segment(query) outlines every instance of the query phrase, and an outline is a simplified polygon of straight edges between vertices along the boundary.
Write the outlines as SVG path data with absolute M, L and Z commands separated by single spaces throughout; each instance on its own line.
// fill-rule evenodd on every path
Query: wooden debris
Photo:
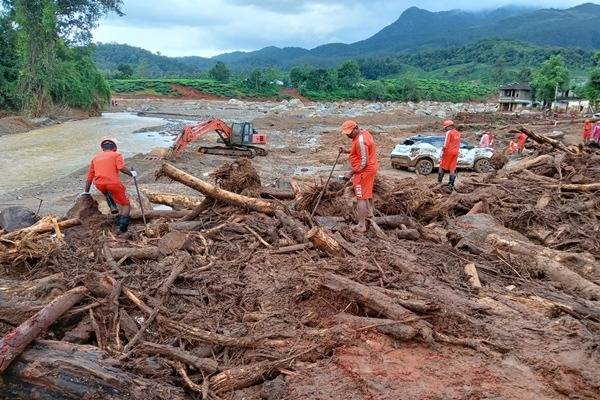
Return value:
M 89 291 L 84 287 L 77 287 L 54 299 L 46 306 L 26 321 L 10 332 L 6 336 L 0 340 L 0 372 L 4 371 L 16 357 L 20 355 L 28 344 L 35 340 L 39 334 L 47 329 L 54 321 L 68 310 L 75 304 L 82 300 Z

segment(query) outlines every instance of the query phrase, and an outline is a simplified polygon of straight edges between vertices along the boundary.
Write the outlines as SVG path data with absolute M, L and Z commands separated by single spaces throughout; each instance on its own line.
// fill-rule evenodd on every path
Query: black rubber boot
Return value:
M 438 179 L 437 183 L 440 184 L 442 184 L 443 179 L 444 175 L 444 173 L 442 172 L 440 173 L 438 173 Z
M 119 223 L 118 231 L 116 231 L 120 234 L 126 233 L 128 229 L 129 224 L 131 219 L 131 217 L 127 216 L 120 216 Z
M 113 199 L 111 194 L 110 193 L 106 193 L 105 196 L 106 200 L 111 212 L 111 214 L 116 214 L 119 212 L 116 204 Z
M 453 188 L 454 186 L 456 175 L 450 175 L 449 180 L 449 182 L 448 187 Z

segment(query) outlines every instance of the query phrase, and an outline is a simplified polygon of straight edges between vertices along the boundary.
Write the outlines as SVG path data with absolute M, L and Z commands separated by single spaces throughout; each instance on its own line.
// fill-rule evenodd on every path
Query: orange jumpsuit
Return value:
M 128 197 L 124 186 L 119 178 L 120 169 L 126 167 L 122 154 L 115 151 L 104 151 L 93 157 L 88 171 L 87 180 L 92 181 L 98 190 L 105 194 L 110 193 L 115 203 L 122 205 L 129 205 L 130 201 Z
M 508 150 L 508 154 L 510 155 L 514 154 L 515 148 L 515 144 L 514 140 L 510 140 Z
M 589 140 L 592 134 L 593 124 L 590 122 L 585 122 L 583 126 L 583 139 L 585 140 Z
M 523 151 L 525 142 L 526 142 L 527 136 L 525 133 L 522 132 L 518 135 L 517 140 L 517 149 L 520 154 Z
M 455 171 L 456 169 L 460 146 L 461 134 L 455 129 L 451 129 L 446 132 L 446 136 L 441 159 L 440 166 L 443 170 L 451 171 Z
M 354 172 L 353 179 L 354 189 L 357 199 L 362 200 L 372 199 L 375 176 L 378 169 L 378 165 L 375 144 L 371 134 L 367 130 L 361 129 L 359 134 L 352 139 L 352 145 L 349 158 L 351 167 Z

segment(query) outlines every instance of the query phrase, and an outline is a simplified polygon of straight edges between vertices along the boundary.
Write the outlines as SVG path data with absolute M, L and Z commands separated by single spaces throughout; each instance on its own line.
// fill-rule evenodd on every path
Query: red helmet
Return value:
M 591 122 L 590 119 L 586 119 L 585 122 L 587 123 Z
M 100 147 L 104 150 L 105 149 L 117 151 L 117 142 L 115 139 L 111 138 L 103 138 L 100 143 Z
M 455 123 L 451 120 L 447 120 L 443 122 L 443 127 L 446 128 L 450 126 L 453 126 L 454 124 Z

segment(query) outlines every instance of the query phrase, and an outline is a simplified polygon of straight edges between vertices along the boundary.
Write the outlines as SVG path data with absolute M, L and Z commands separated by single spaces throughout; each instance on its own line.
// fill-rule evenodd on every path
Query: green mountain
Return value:
M 591 54 L 600 48 L 600 4 L 586 3 L 566 10 L 517 7 L 507 7 L 485 12 L 467 12 L 458 10 L 431 12 L 414 7 L 405 10 L 397 20 L 371 37 L 351 44 L 334 43 L 322 45 L 310 50 L 296 47 L 268 47 L 252 52 L 237 52 L 222 54 L 211 58 L 195 57 L 180 57 L 172 58 L 154 54 L 142 49 L 120 44 L 98 44 L 94 58 L 101 71 L 114 71 L 120 63 L 130 64 L 134 69 L 139 69 L 141 64 L 146 77 L 193 76 L 208 70 L 218 61 L 223 61 L 233 72 L 246 73 L 255 68 L 275 67 L 286 71 L 296 66 L 307 64 L 320 68 L 334 67 L 349 59 L 361 60 L 364 65 L 376 59 L 389 63 L 403 64 L 431 71 L 433 63 L 449 65 L 474 62 L 494 63 L 500 55 L 513 67 L 521 65 L 534 65 L 549 54 L 565 51 L 576 54 L 579 68 L 591 65 Z M 390 73 L 399 73 L 401 68 L 397 66 Z

